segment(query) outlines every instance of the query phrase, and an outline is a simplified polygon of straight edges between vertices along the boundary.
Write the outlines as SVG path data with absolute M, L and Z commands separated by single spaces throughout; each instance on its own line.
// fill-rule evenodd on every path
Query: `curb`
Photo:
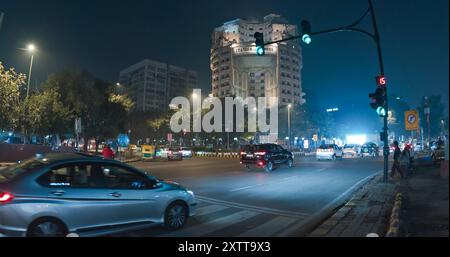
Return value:
M 331 217 L 338 212 L 334 210 L 340 209 L 346 207 L 346 204 L 350 202 L 353 196 L 366 185 L 378 177 L 382 173 L 380 171 L 366 177 L 362 179 L 344 192 L 325 206 L 311 215 L 310 217 L 292 226 L 276 236 L 298 237 L 309 236 L 324 223 L 327 219 Z
M 194 153 L 194 156 L 197 157 L 207 157 L 224 158 L 236 158 L 236 159 L 240 158 L 240 154 L 238 153 L 211 153 L 206 152 L 202 153 Z M 293 152 L 294 157 L 298 157 L 307 156 L 306 153 L 302 152 Z
M 0 167 L 6 167 L 14 164 L 16 163 L 13 162 L 9 163 L 0 163 Z
M 197 157 L 208 157 L 225 158 L 233 158 L 237 159 L 241 157 L 240 156 L 238 153 L 195 153 L 194 156 Z
M 389 225 L 388 232 L 386 233 L 386 237 L 397 237 L 399 233 L 400 221 L 400 213 L 402 205 L 402 202 L 403 198 L 402 193 L 397 193 L 395 199 L 394 203 L 394 207 L 392 208 Z

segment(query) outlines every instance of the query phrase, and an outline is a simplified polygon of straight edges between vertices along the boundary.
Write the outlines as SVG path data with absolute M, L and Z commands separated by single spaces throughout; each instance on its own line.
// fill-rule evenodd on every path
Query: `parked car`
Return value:
M 188 217 L 194 215 L 196 203 L 193 192 L 176 183 L 160 180 L 142 171 L 123 163 L 83 154 L 71 153 L 52 153 L 28 159 L 0 171 L 0 233 L 7 236 L 65 236 L 69 233 L 76 233 L 81 236 L 96 236 L 144 228 L 155 225 L 162 224 L 169 230 L 180 229 L 186 224 Z
M 342 149 L 343 151 L 344 156 L 351 156 L 353 157 L 358 155 L 359 150 L 359 146 L 355 144 L 345 144 Z
M 317 148 L 316 153 L 316 159 L 319 160 L 327 159 L 328 160 L 335 160 L 338 158 L 343 158 L 344 153 L 343 152 L 342 148 L 339 147 L 335 144 L 324 144 Z
M 436 162 L 441 161 L 439 160 L 444 160 L 445 156 L 445 148 L 444 141 L 434 141 L 430 143 L 430 151 L 431 149 L 430 155 L 433 161 Z
M 260 144 L 258 145 L 248 145 L 244 147 L 241 151 L 240 156 L 240 164 L 244 165 L 246 168 L 250 168 L 251 165 L 255 165 L 260 168 L 264 168 L 268 172 L 272 172 L 275 165 L 285 164 L 289 167 L 293 167 L 294 161 L 294 156 L 291 152 L 276 144 Z
M 379 147 L 375 143 L 369 142 L 362 145 L 359 153 L 361 157 L 368 156 L 374 157 L 378 157 L 379 155 Z
M 181 151 L 183 159 L 184 158 L 191 158 L 193 156 L 193 152 L 191 148 L 187 147 L 181 147 L 180 151 Z

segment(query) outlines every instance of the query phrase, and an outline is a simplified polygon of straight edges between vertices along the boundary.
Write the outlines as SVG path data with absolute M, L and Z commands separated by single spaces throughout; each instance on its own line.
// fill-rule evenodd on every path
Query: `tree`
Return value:
M 20 88 L 25 85 L 26 77 L 24 74 L 18 73 L 12 67 L 7 71 L 0 61 L 0 129 L 10 130 L 14 130 L 19 128 L 20 124 L 18 121 L 18 115 L 19 107 L 21 103 L 20 96 Z
M 83 131 L 82 135 L 86 140 L 94 138 L 96 142 L 96 150 L 98 150 L 98 145 L 101 140 L 114 137 L 119 133 L 124 131 L 128 113 L 131 109 L 133 104 L 126 96 L 121 96 L 113 95 L 113 84 L 100 80 L 89 73 L 84 72 L 65 72 L 50 76 L 42 87 L 45 90 L 53 89 L 60 94 L 62 103 L 69 109 L 69 118 L 72 122 L 78 117 L 82 119 Z M 73 132 L 73 126 L 69 126 L 68 130 Z M 85 144 L 85 150 L 87 150 L 87 144 Z
M 68 107 L 64 106 L 60 99 L 60 94 L 54 89 L 49 89 L 39 94 L 32 95 L 24 101 L 20 108 L 20 112 L 19 119 L 21 124 L 26 128 L 28 133 L 40 135 L 42 136 L 50 134 L 64 134 L 70 123 L 70 111 Z

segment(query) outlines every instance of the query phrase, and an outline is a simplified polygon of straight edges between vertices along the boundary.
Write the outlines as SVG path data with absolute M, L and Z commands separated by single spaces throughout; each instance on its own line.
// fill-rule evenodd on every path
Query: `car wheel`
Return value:
M 270 160 L 265 166 L 265 167 L 266 172 L 270 172 L 269 173 L 273 171 L 273 164 Z
M 250 170 L 250 166 L 247 164 L 246 163 L 245 168 L 246 170 Z
M 167 207 L 165 214 L 164 225 L 166 229 L 172 230 L 176 230 L 180 229 L 186 224 L 188 216 L 188 212 L 187 208 L 185 204 L 181 202 L 174 202 Z
M 436 156 L 433 154 L 431 157 L 433 162 L 437 163 L 435 162 L 437 162 Z
M 332 158 L 333 162 L 334 161 L 337 159 L 336 155 L 333 155 Z
M 27 236 L 30 237 L 65 237 L 68 233 L 66 226 L 61 222 L 55 219 L 47 218 L 49 219 L 41 219 L 34 222 L 30 225 L 27 232 Z
M 287 166 L 290 168 L 294 167 L 293 166 L 293 159 L 291 158 L 290 157 L 287 161 Z

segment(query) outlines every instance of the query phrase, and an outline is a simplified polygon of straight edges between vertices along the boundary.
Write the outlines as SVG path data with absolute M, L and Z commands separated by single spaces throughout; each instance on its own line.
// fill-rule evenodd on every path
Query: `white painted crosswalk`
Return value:
M 299 222 L 305 219 L 309 215 L 305 213 L 292 212 L 234 203 L 202 197 L 197 197 L 199 205 L 194 216 L 189 219 L 188 223 L 183 229 L 176 231 L 167 231 L 163 229 L 158 229 L 152 228 L 128 233 L 122 236 L 145 236 L 168 237 L 211 237 L 219 236 L 254 237 L 266 237 L 275 236 L 286 229 Z

